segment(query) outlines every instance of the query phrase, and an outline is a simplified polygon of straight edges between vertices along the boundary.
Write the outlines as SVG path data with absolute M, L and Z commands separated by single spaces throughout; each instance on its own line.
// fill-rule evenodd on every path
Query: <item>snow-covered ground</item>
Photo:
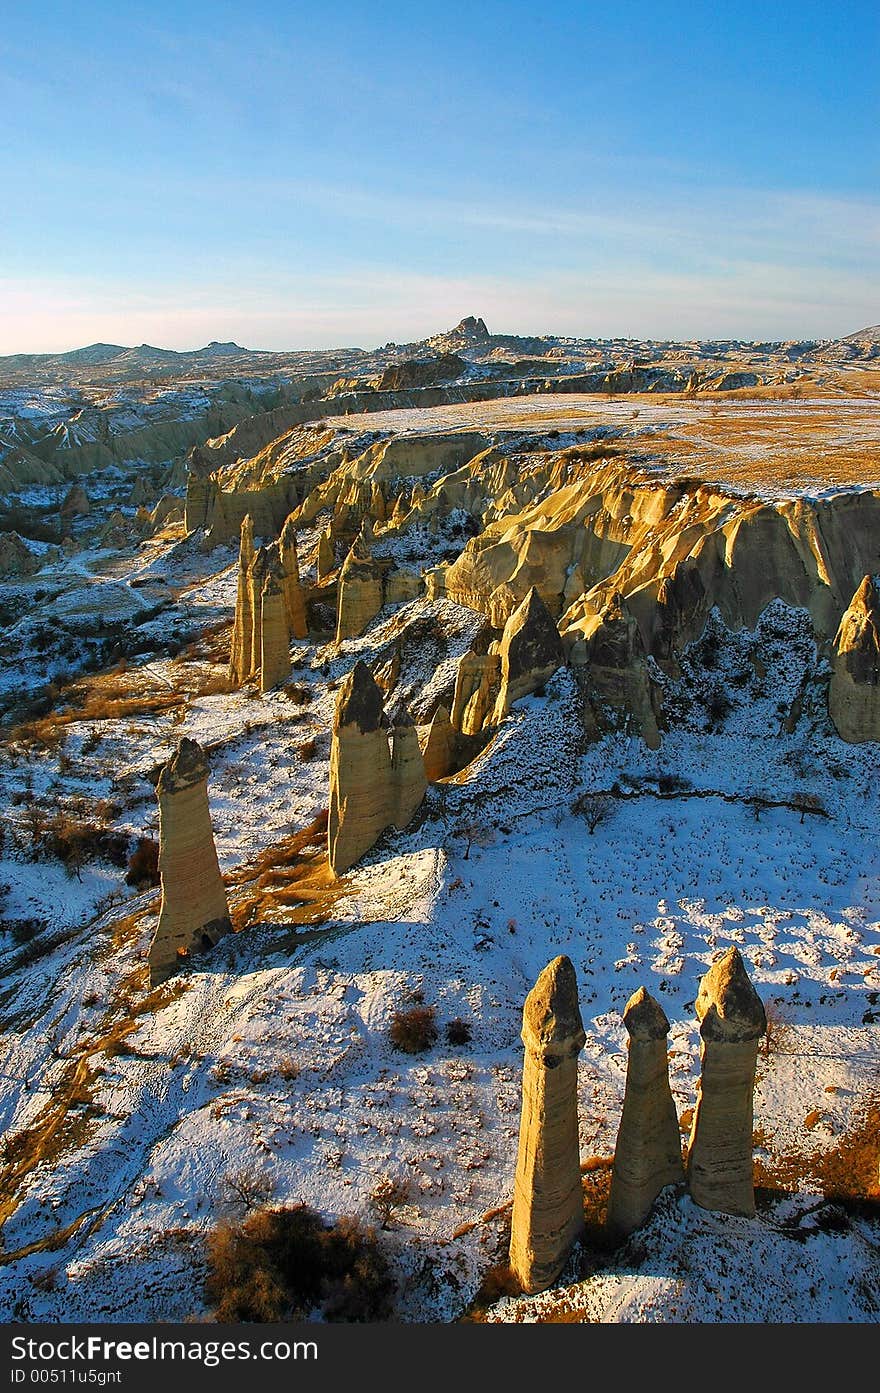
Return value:
M 192 970 L 148 997 L 143 963 L 155 922 L 155 893 L 125 889 L 120 871 L 89 864 L 78 881 L 7 848 L 0 879 L 10 886 L 6 917 L 43 919 L 36 937 L 0 939 L 0 1124 L 13 1167 L 16 1137 L 37 1135 L 81 1062 L 61 1131 L 16 1183 L 3 1228 L 2 1319 L 153 1321 L 205 1316 L 203 1238 L 220 1216 L 241 1214 L 230 1180 L 243 1174 L 274 1203 L 309 1202 L 327 1216 L 377 1217 L 373 1196 L 386 1175 L 408 1189 L 383 1238 L 398 1281 L 397 1314 L 408 1322 L 458 1319 L 503 1251 L 518 1132 L 522 1001 L 543 966 L 561 952 L 574 961 L 587 1037 L 578 1068 L 582 1159 L 612 1155 L 627 1070 L 623 1005 L 644 984 L 670 1017 L 670 1079 L 685 1131 L 699 1073 L 697 983 L 717 953 L 735 943 L 778 1026 L 772 1050 L 760 1057 L 755 1096 L 756 1156 L 768 1176 L 779 1159 L 800 1158 L 798 1179 L 764 1198 L 753 1221 L 710 1214 L 668 1190 L 647 1226 L 590 1273 L 589 1255 L 577 1251 L 561 1286 L 542 1298 L 505 1298 L 489 1311 L 490 1320 L 586 1319 L 609 1322 L 877 1320 L 880 1313 L 880 1226 L 875 1209 L 856 1214 L 825 1204 L 815 1167 L 855 1129 L 880 1090 L 880 854 L 877 841 L 877 747 L 844 745 L 816 698 L 790 735 L 779 717 L 810 661 L 798 616 L 774 608 L 756 635 L 739 635 L 716 659 L 731 704 L 721 728 L 710 730 L 698 677 L 685 671 L 677 698 L 693 711 L 655 752 L 622 733 L 581 748 L 578 688 L 566 670 L 517 706 L 465 775 L 433 788 L 408 831 L 388 834 L 347 878 L 316 929 L 283 905 L 221 944 Z M 5 769 L 8 788 L 70 789 L 77 778 L 96 796 L 120 795 L 119 827 L 156 834 L 149 771 L 185 733 L 205 743 L 211 763 L 210 797 L 220 859 L 236 903 L 235 873 L 326 807 L 328 747 L 336 681 L 360 655 L 372 660 L 408 622 L 419 624 L 400 679 L 416 706 L 438 664 L 430 636 L 438 622 L 447 636 L 447 669 L 470 644 L 479 617 L 453 604 L 416 601 L 384 611 L 365 637 L 319 653 L 302 644 L 299 696 L 209 693 L 169 712 L 111 721 L 72 725 L 65 747 L 74 767 L 62 775 L 50 750 Z M 388 1038 L 393 1013 L 419 1002 L 436 1007 L 440 1039 L 423 1055 L 403 1055 Z M 191 582 L 211 615 L 232 612 L 234 558 L 216 554 L 213 578 Z M 730 682 L 751 642 L 772 662 L 762 691 Z M 572 805 L 582 792 L 608 793 L 607 815 L 592 832 Z M 459 1017 L 473 1029 L 470 1044 L 449 1045 L 443 1028 Z M 808 793 L 822 801 L 821 813 L 771 805 Z M 181 668 L 150 662 L 158 686 L 180 681 Z

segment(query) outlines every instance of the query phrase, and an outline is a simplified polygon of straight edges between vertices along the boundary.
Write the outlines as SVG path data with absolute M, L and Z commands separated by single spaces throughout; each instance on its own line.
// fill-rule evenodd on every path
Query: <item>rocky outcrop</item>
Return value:
M 605 704 L 617 709 L 626 720 L 632 720 L 649 748 L 656 749 L 660 744 L 658 717 L 661 696 L 651 680 L 642 635 L 635 617 L 621 596 L 615 592 L 605 605 L 584 642 L 571 650 L 570 659 L 574 667 L 580 665 L 583 685 L 594 705 L 594 717 L 600 729 L 602 722 L 600 707 Z
M 451 717 L 452 725 L 465 736 L 479 734 L 490 720 L 497 695 L 500 676 L 501 660 L 497 654 L 478 654 L 470 650 L 462 656 L 458 665 Z
M 159 867 L 162 890 L 161 909 L 157 928 L 149 953 L 150 983 L 155 986 L 171 975 L 188 956 L 211 947 L 231 929 L 226 895 L 215 847 L 207 794 L 208 765 L 200 745 L 184 737 L 170 761 L 162 769 L 156 786 L 159 808 Z
M 238 686 L 248 678 L 253 670 L 253 618 L 250 577 L 250 568 L 254 558 L 253 521 L 248 513 L 243 520 L 241 526 L 236 606 L 232 634 L 229 675 L 232 686 Z
M 389 748 L 388 721 L 383 709 L 382 694 L 365 662 L 359 661 L 341 684 L 332 729 L 330 761 L 330 797 L 328 827 L 328 848 L 330 867 L 335 875 L 341 875 L 363 857 L 389 826 L 403 827 L 408 824 L 424 796 L 427 785 L 417 734 L 405 709 L 398 711 Z
M 668 1077 L 667 1042 L 669 1022 L 663 1010 L 642 987 L 629 1000 L 622 1017 L 630 1037 L 624 1103 L 616 1142 L 607 1222 L 610 1231 L 623 1237 L 644 1223 L 657 1196 L 665 1186 L 683 1181 L 684 1173 L 679 1125 Z
M 577 1086 L 577 1058 L 586 1038 L 580 1013 L 575 972 L 570 959 L 561 955 L 549 963 L 526 998 L 523 1015 L 522 1039 L 525 1047 L 522 1088 L 522 1106 L 511 1226 L 510 1265 L 514 1276 L 525 1292 L 534 1293 L 547 1289 L 561 1273 L 571 1249 L 583 1229 L 584 1219 L 579 1153 Z
M 297 530 L 295 514 L 290 514 L 282 527 L 278 541 L 288 627 L 290 635 L 297 639 L 304 639 L 308 637 L 308 627 L 306 617 L 306 601 L 300 578 L 297 542 Z
M 556 625 L 534 585 L 506 623 L 499 648 L 501 668 L 501 684 L 492 723 L 499 724 L 516 700 L 539 689 L 564 662 L 563 648 Z
M 467 371 L 467 363 L 457 355 L 449 353 L 437 357 L 407 360 L 390 366 L 384 370 L 377 384 L 377 391 L 397 391 L 412 388 L 430 387 L 440 383 L 452 381 L 462 376 Z
M 336 642 L 346 638 L 360 636 L 383 606 L 383 569 L 375 563 L 371 554 L 364 543 L 359 538 L 353 545 L 341 569 L 339 579 Z
M 36 573 L 42 564 L 42 558 L 29 548 L 17 532 L 12 531 L 0 533 L 0 575 L 26 576 Z M 57 555 L 57 551 L 53 548 L 53 555 Z
M 88 516 L 91 512 L 91 503 L 85 490 L 81 485 L 72 484 L 61 504 L 60 515 L 63 529 L 70 526 L 75 518 Z
M 453 772 L 455 764 L 456 734 L 447 709 L 441 705 L 436 709 L 427 730 L 423 754 L 423 760 L 426 779 L 430 782 L 446 777 Z
M 869 576 L 865 576 L 843 616 L 834 639 L 831 680 L 829 685 L 828 702 L 830 716 L 841 738 L 850 743 L 880 740 L 880 596 L 875 581 Z
M 753 1094 L 759 1037 L 766 1031 L 765 1010 L 748 977 L 738 949 L 731 946 L 702 979 L 695 1007 L 701 1023 L 701 1075 L 688 1149 L 687 1178 L 692 1199 L 703 1208 L 747 1216 L 755 1214 L 752 1153 L 753 1129 Z
M 399 829 L 406 827 L 423 801 L 427 787 L 425 767 L 416 730 L 408 710 L 404 705 L 399 705 L 394 715 L 391 739 L 391 772 L 393 808 L 391 822 Z

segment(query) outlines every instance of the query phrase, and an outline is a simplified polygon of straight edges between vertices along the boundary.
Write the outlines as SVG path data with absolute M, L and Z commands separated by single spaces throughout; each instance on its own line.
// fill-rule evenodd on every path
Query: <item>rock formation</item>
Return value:
M 317 578 L 319 582 L 328 578 L 336 569 L 335 553 L 331 534 L 329 529 L 322 532 L 319 538 L 317 556 Z
M 501 664 L 500 656 L 492 653 L 481 655 L 470 650 L 461 657 L 458 665 L 451 717 L 452 725 L 464 735 L 478 734 L 491 718 L 498 686 Z
M 828 696 L 829 714 L 841 738 L 848 742 L 880 741 L 880 596 L 874 580 L 869 576 L 865 576 L 843 616 L 834 639 L 833 667 Z
M 583 663 L 588 691 L 602 703 L 615 707 L 633 721 L 649 748 L 656 749 L 660 744 L 658 721 L 659 695 L 651 682 L 643 640 L 636 619 L 621 596 L 615 591 L 602 609 L 582 648 L 572 649 L 571 663 Z
M 398 830 L 406 827 L 423 801 L 427 787 L 425 768 L 417 733 L 408 710 L 401 704 L 394 713 L 391 740 L 391 772 L 393 803 L 391 821 Z
M 297 639 L 304 639 L 308 637 L 306 614 L 305 596 L 300 579 L 297 547 L 295 514 L 290 514 L 282 527 L 278 541 L 281 567 L 283 575 L 283 587 L 289 634 Z
M 337 642 L 349 637 L 356 637 L 362 634 L 372 619 L 379 613 L 383 603 L 383 571 L 374 561 L 369 551 L 361 540 L 357 538 L 340 570 L 336 638 Z
M 360 660 L 341 684 L 333 722 L 330 761 L 330 788 L 328 842 L 330 867 L 335 875 L 341 875 L 353 865 L 371 848 L 390 822 L 392 810 L 390 749 L 384 722 L 382 695 L 366 665 Z
M 545 967 L 526 999 L 523 1014 L 522 1038 L 525 1048 L 522 1090 L 522 1107 L 511 1226 L 510 1269 L 525 1292 L 534 1293 L 547 1289 L 558 1277 L 584 1224 L 579 1148 L 577 1089 L 577 1058 L 586 1038 L 580 1013 L 575 972 L 569 957 L 559 956 Z
M 331 871 L 338 877 L 360 860 L 389 826 L 406 827 L 425 795 L 427 781 L 417 733 L 404 706 L 396 713 L 389 748 L 388 721 L 383 709 L 382 693 L 367 665 L 359 660 L 340 686 L 332 731 L 330 762 L 330 798 L 328 828 L 328 848 Z
M 270 560 L 267 548 L 261 545 L 255 552 L 248 568 L 248 603 L 251 623 L 250 670 L 245 674 L 245 678 L 256 675 L 260 666 L 262 651 L 262 600 L 263 590 L 269 570 Z
M 250 567 L 254 557 L 253 524 L 251 516 L 246 514 L 241 525 L 238 579 L 236 605 L 231 643 L 230 666 L 230 680 L 233 686 L 238 686 L 247 679 L 253 669 L 253 619 L 250 578 Z
M 616 1142 L 607 1222 L 610 1230 L 623 1237 L 645 1221 L 657 1196 L 665 1186 L 683 1181 L 684 1173 L 679 1125 L 668 1079 L 667 1040 L 669 1022 L 663 1010 L 644 988 L 640 988 L 627 1003 L 623 1016 L 630 1038 L 624 1103 Z
M 755 1213 L 752 1155 L 753 1125 L 753 1094 L 759 1036 L 767 1029 L 764 1008 L 750 981 L 737 947 L 730 947 L 702 979 L 695 1007 L 701 1023 L 701 1075 L 688 1149 L 687 1176 L 691 1196 L 702 1208 L 749 1216 Z
M 291 668 L 289 646 L 290 640 L 284 584 L 285 578 L 277 551 L 270 558 L 261 594 L 260 659 L 260 691 L 265 692 L 275 687 L 289 676 Z
M 499 723 L 517 699 L 540 688 L 564 662 L 563 648 L 556 625 L 539 595 L 534 585 L 507 621 L 499 649 L 501 668 L 501 686 L 494 712 L 493 723 Z
M 37 555 L 15 531 L 0 532 L 0 575 L 24 576 L 34 574 L 39 570 L 44 558 Z M 57 550 L 53 548 L 52 554 L 57 556 Z
M 211 947 L 231 929 L 226 895 L 215 847 L 207 794 L 208 765 L 201 747 L 192 739 L 182 738 L 172 759 L 162 768 L 156 787 L 159 809 L 159 866 L 162 890 L 161 909 L 157 928 L 149 953 L 150 980 L 153 986 L 170 977 L 185 956 Z
M 441 704 L 436 710 L 429 725 L 423 753 L 423 759 L 426 778 L 430 782 L 446 777 L 453 772 L 455 755 L 456 733 L 450 719 L 449 712 Z

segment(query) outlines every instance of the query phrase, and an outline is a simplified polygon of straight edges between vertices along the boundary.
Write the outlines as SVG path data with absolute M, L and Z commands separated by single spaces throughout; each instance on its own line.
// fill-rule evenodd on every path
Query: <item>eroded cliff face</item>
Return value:
M 851 743 L 880 740 L 880 592 L 876 581 L 871 576 L 865 576 L 841 619 L 834 641 L 833 669 L 829 689 L 829 712 L 836 729 L 843 739 Z
M 620 712 L 655 747 L 665 723 L 658 678 L 678 678 L 682 654 L 701 636 L 712 613 L 731 631 L 753 630 L 769 604 L 779 601 L 808 615 L 820 646 L 828 647 L 862 578 L 880 572 L 880 491 L 854 489 L 824 496 L 756 497 L 644 463 L 615 443 L 556 444 L 538 435 L 507 442 L 473 432 L 396 436 L 293 429 L 253 458 L 218 474 L 204 455 L 193 460 L 191 509 L 210 538 L 226 536 L 246 506 L 272 536 L 283 499 L 290 532 L 319 532 L 318 580 L 343 556 L 338 593 L 337 642 L 363 633 L 383 605 L 411 598 L 423 585 L 429 598 L 446 598 L 485 615 L 497 638 L 487 653 L 475 655 L 452 701 L 452 723 L 462 734 L 474 734 L 502 721 L 512 701 L 536 687 L 563 660 L 576 669 L 597 726 L 609 708 Z M 858 662 L 838 645 L 833 711 L 861 705 L 862 715 L 840 718 L 851 739 L 876 738 L 875 684 L 859 681 L 859 697 L 843 692 Z M 540 618 L 542 658 L 530 664 L 516 654 L 524 641 L 505 627 L 521 625 L 527 609 L 530 630 Z M 400 570 L 397 559 L 408 537 L 422 558 L 421 574 Z

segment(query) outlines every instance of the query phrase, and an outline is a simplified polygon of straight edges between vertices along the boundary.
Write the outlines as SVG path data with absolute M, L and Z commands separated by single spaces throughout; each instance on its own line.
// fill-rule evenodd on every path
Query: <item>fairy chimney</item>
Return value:
M 880 597 L 871 577 L 865 576 L 842 618 L 835 637 L 828 702 L 830 716 L 841 738 L 850 743 L 880 740 Z
M 267 547 L 261 545 L 255 552 L 248 569 L 248 599 L 251 623 L 250 668 L 244 675 L 245 679 L 258 673 L 262 654 L 262 594 L 269 568 L 269 559 Z
M 284 575 L 277 552 L 268 559 L 266 577 L 264 581 L 261 598 L 260 691 L 265 692 L 277 686 L 289 676 L 291 670 L 290 655 L 290 639 L 284 589 Z
M 317 560 L 317 578 L 319 583 L 327 579 L 336 568 L 335 553 L 330 528 L 320 534 L 318 545 Z
M 251 515 L 247 513 L 241 522 L 237 594 L 230 655 L 230 680 L 232 685 L 239 686 L 249 675 L 252 669 L 253 618 L 252 614 L 249 569 L 254 557 L 253 522 Z
M 336 640 L 360 636 L 371 621 L 381 610 L 383 602 L 383 583 L 382 572 L 376 565 L 366 545 L 358 538 L 353 545 L 340 571 L 339 581 Z
M 162 768 L 156 787 L 159 809 L 159 866 L 162 890 L 161 909 L 157 928 L 149 953 L 150 981 L 153 986 L 167 979 L 188 955 L 211 947 L 231 929 L 227 900 L 216 852 L 207 795 L 208 764 L 199 744 L 183 737 L 170 761 Z
M 406 827 L 423 801 L 427 787 L 424 763 L 416 730 L 407 707 L 401 704 L 394 715 L 391 739 L 392 822 L 399 829 Z
M 525 1292 L 534 1294 L 551 1286 L 561 1272 L 584 1223 L 578 1135 L 577 1058 L 586 1038 L 580 1013 L 575 972 L 569 957 L 558 956 L 545 967 L 524 1003 L 522 1036 L 525 1049 L 519 1146 L 515 1179 L 509 1261 L 513 1274 Z
M 695 1008 L 701 1023 L 701 1075 L 688 1149 L 687 1178 L 692 1199 L 703 1208 L 747 1216 L 755 1214 L 752 1153 L 753 1131 L 753 1093 L 759 1038 L 767 1028 L 764 1008 L 750 981 L 737 947 L 730 947 L 702 978 Z
M 330 756 L 330 783 L 328 833 L 329 866 L 335 875 L 341 875 L 365 855 L 393 819 L 391 761 L 381 693 L 365 663 L 359 660 L 340 686 L 333 723 Z
M 669 1022 L 660 1005 L 641 987 L 629 1000 L 622 1016 L 630 1037 L 624 1103 L 616 1141 L 607 1223 L 612 1232 L 624 1236 L 640 1226 L 647 1217 L 657 1196 L 664 1187 L 684 1180 L 680 1130 L 668 1078 L 667 1041 Z
M 304 639 L 308 637 L 305 596 L 300 580 L 297 545 L 297 531 L 295 523 L 295 514 L 290 514 L 282 527 L 279 538 L 280 561 L 283 574 L 283 588 L 289 634 L 296 639 Z

